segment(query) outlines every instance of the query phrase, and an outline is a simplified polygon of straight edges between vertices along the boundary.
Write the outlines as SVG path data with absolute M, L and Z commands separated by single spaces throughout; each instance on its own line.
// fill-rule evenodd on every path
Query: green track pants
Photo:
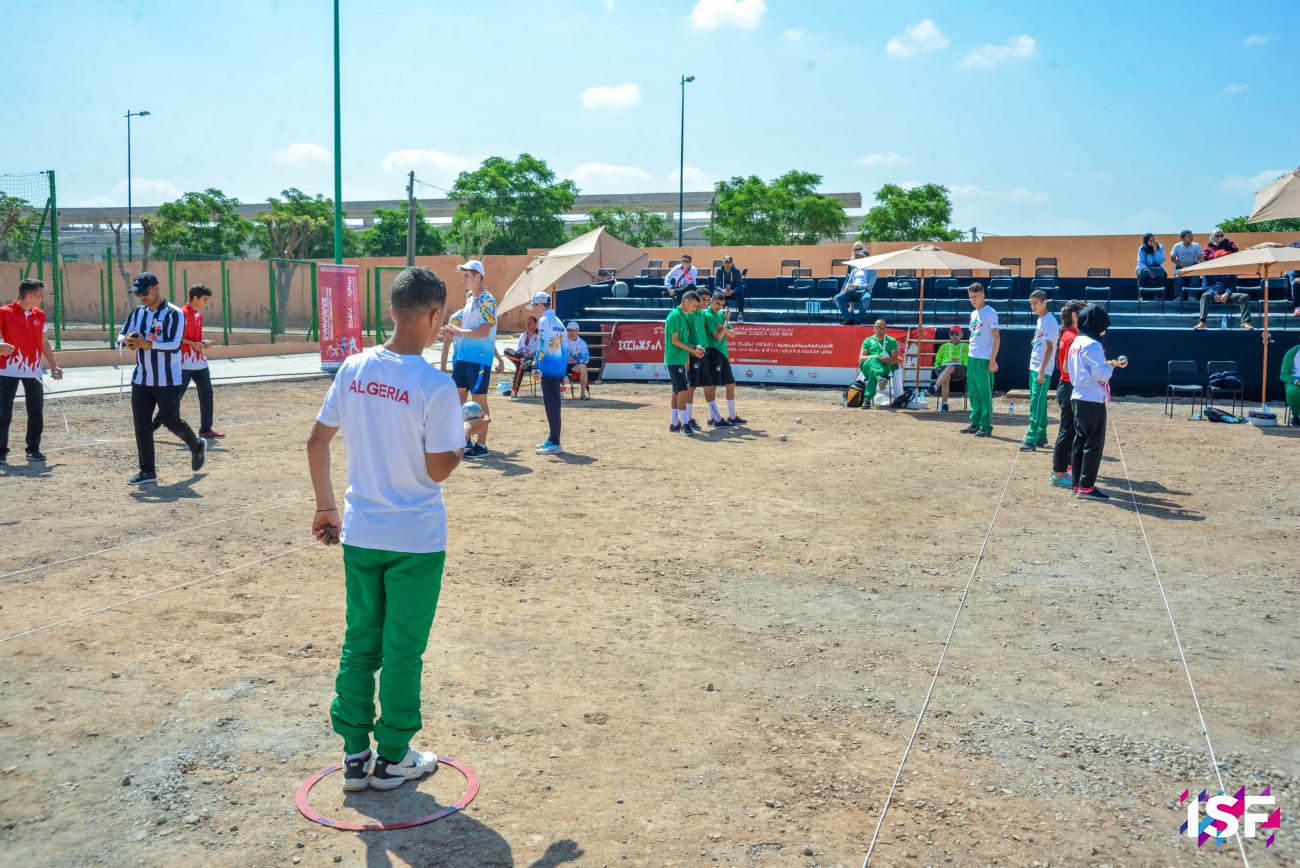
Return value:
M 445 553 L 398 553 L 345 545 L 346 629 L 330 712 L 333 730 L 343 737 L 345 753 L 354 754 L 368 750 L 372 729 L 380 756 L 392 762 L 404 759 L 412 737 L 421 729 L 420 698 L 422 661 L 439 598 Z M 375 673 L 380 670 L 379 699 L 382 714 L 376 722 Z
M 1042 384 L 1037 383 L 1037 372 L 1031 371 L 1029 375 L 1029 389 L 1030 393 L 1029 410 L 1029 425 L 1023 442 L 1033 445 L 1046 438 L 1048 422 L 1048 393 L 1051 387 L 1050 377 L 1045 377 Z
M 967 374 L 967 389 L 968 393 L 970 425 L 983 431 L 992 432 L 992 399 L 993 375 L 989 369 L 989 360 L 972 357 L 968 359 Z

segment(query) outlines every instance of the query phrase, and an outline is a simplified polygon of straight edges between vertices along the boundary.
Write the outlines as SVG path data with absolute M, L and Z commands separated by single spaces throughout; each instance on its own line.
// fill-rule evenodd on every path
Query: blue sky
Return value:
M 480 0 L 470 3 L 405 0 L 343 0 L 344 198 L 401 197 L 407 170 L 441 188 L 486 156 L 532 152 L 589 193 L 676 190 L 680 73 L 696 75 L 687 92 L 687 189 L 707 189 L 715 179 L 741 174 L 772 178 L 794 167 L 823 174 L 825 191 L 871 194 L 884 182 L 940 182 L 952 188 L 958 225 L 1002 235 L 1205 230 L 1222 217 L 1249 212 L 1253 189 L 1300 163 L 1300 116 L 1295 111 L 1295 86 L 1300 77 L 1300 2 L 1237 2 L 1217 10 L 1166 2 L 1061 4 L 1002 2 L 843 3 L 775 0 Z M 126 204 L 124 111 L 152 111 L 134 124 L 135 201 L 153 203 L 212 185 L 246 201 L 260 201 L 288 186 L 331 193 L 331 18 L 329 0 L 207 3 L 8 0 L 5 21 L 21 39 L 6 67 L 6 133 L 0 172 L 55 168 L 63 205 Z

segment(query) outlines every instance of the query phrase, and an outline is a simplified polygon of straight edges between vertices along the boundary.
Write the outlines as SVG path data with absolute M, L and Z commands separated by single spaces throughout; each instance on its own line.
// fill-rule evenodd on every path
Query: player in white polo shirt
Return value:
M 391 789 L 436 770 L 437 754 L 410 748 L 411 738 L 421 729 L 420 696 L 422 661 L 438 602 L 445 557 L 447 526 L 441 486 L 462 459 L 466 432 L 455 383 L 421 356 L 438 334 L 446 298 L 446 285 L 428 268 L 414 267 L 403 270 L 393 282 L 390 298 L 395 329 L 388 343 L 345 359 L 328 392 L 308 442 L 308 459 L 317 507 L 311 531 L 321 542 L 342 542 L 346 589 L 346 628 L 330 713 L 333 730 L 344 738 L 344 790 Z M 330 442 L 341 428 L 344 433 L 349 478 L 341 520 L 330 475 Z M 375 715 L 375 674 L 382 666 L 378 719 Z M 377 757 L 370 751 L 373 730 Z

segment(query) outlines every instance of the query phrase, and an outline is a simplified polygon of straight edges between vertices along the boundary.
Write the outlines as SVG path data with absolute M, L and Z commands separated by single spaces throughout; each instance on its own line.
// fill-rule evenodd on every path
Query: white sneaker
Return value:
M 562 445 L 548 441 L 537 449 L 537 453 L 543 455 L 553 455 L 563 453 Z
M 419 751 L 409 747 L 406 757 L 399 763 L 392 763 L 376 755 L 374 766 L 369 778 L 369 787 L 380 790 L 390 790 L 398 787 L 407 780 L 416 780 L 437 771 L 438 759 L 436 753 Z

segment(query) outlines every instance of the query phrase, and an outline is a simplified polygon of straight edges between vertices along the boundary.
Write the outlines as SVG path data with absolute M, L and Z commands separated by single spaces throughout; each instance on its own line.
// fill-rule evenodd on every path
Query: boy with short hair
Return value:
M 200 424 L 199 437 L 211 440 L 224 438 L 224 433 L 214 430 L 214 394 L 205 350 L 212 344 L 203 338 L 203 310 L 212 298 L 212 290 L 204 284 L 197 283 L 189 288 L 189 300 L 181 309 L 185 319 L 180 351 L 181 373 L 181 398 L 183 398 L 191 381 L 195 382 L 200 408 Z M 154 416 L 153 425 L 155 431 L 162 425 L 160 412 Z
M 672 421 L 669 431 L 691 436 L 696 432 L 691 423 L 694 390 L 699 380 L 692 377 L 691 371 L 705 355 L 705 351 L 696 338 L 693 316 L 700 303 L 700 296 L 693 290 L 688 290 L 682 294 L 680 302 L 668 315 L 665 322 L 664 358 L 672 386 Z
M 27 413 L 26 456 L 29 462 L 44 462 L 46 457 L 39 449 L 43 432 L 43 403 L 44 393 L 42 359 L 48 364 L 54 379 L 61 380 L 64 372 L 57 365 L 47 334 L 48 328 L 46 315 L 42 308 L 44 283 L 37 278 L 27 278 L 20 281 L 17 300 L 0 308 L 0 465 L 7 464 L 8 442 L 14 399 L 21 383 Z
M 540 373 L 544 406 L 548 424 L 548 438 L 537 446 L 537 454 L 548 455 L 563 453 L 560 439 L 562 402 L 561 387 L 567 372 L 567 358 L 565 348 L 565 327 L 552 308 L 550 295 L 546 292 L 537 292 L 531 298 L 531 310 L 538 320 L 538 345 L 534 367 Z
M 967 370 L 968 377 L 969 425 L 959 432 L 988 438 L 992 436 L 992 404 L 994 375 L 998 369 L 996 359 L 1000 346 L 1000 335 L 997 312 L 987 304 L 983 284 L 974 281 L 968 288 L 968 297 L 971 304 L 969 354 Z
M 709 369 L 711 385 L 705 387 L 705 395 L 710 411 L 709 425 L 715 427 L 729 427 L 744 424 L 745 420 L 737 416 L 735 409 L 735 381 L 729 360 L 728 337 L 735 333 L 730 326 L 730 308 L 726 306 L 727 296 L 721 289 L 712 294 L 710 306 L 704 311 L 705 339 L 706 345 L 705 367 Z M 718 386 L 725 386 L 728 411 L 727 417 L 723 417 L 717 408 L 716 393 Z
M 1033 290 L 1029 297 L 1029 305 L 1038 320 L 1031 343 L 1031 353 L 1029 361 L 1029 424 L 1020 451 L 1028 452 L 1047 447 L 1048 402 L 1047 398 L 1055 365 L 1057 345 L 1060 331 L 1057 321 L 1048 310 L 1048 295 L 1043 289 Z
M 455 382 L 426 362 L 422 354 L 439 333 L 447 292 L 441 278 L 425 267 L 403 269 L 393 283 L 390 296 L 394 333 L 385 344 L 347 358 L 336 374 L 306 445 L 317 510 L 311 526 L 314 537 L 328 544 L 341 541 L 346 582 L 346 628 L 330 712 L 333 730 L 344 738 L 343 790 L 391 789 L 435 771 L 438 755 L 410 747 L 411 738 L 421 729 L 420 700 L 422 660 L 437 606 L 445 560 L 447 530 L 441 486 L 461 461 L 466 436 L 482 431 L 464 424 Z M 330 441 L 343 429 L 349 482 L 341 521 L 330 475 Z M 383 667 L 379 693 L 381 715 L 375 719 L 375 672 Z M 377 751 L 370 750 L 373 730 Z

